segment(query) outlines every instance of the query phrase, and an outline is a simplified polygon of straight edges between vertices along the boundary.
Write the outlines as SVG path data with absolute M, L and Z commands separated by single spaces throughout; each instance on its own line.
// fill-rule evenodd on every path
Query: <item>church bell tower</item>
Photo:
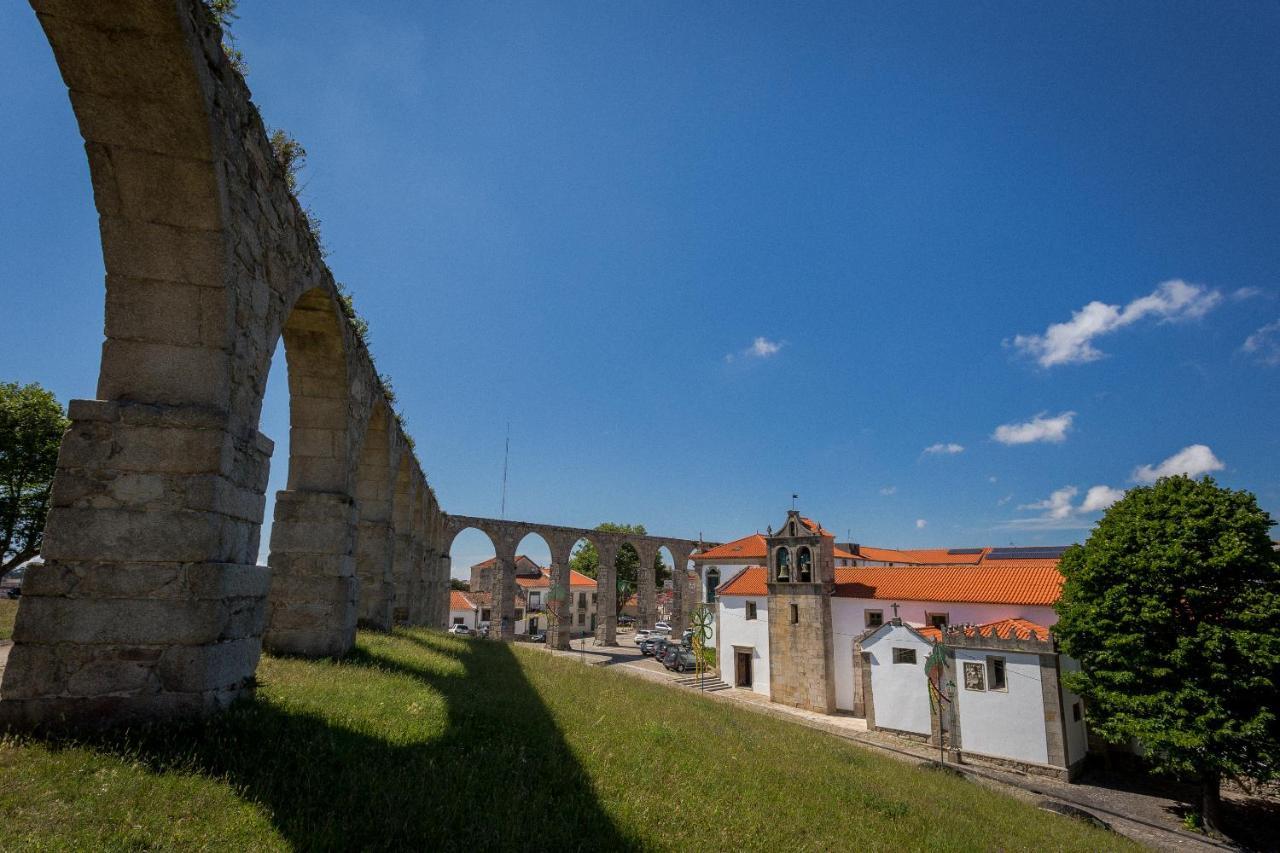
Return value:
M 766 536 L 767 549 L 770 687 L 772 701 L 823 713 L 833 713 L 835 708 L 834 649 L 830 600 L 834 587 L 834 537 L 825 534 L 817 523 L 803 518 L 793 509 L 780 529 Z

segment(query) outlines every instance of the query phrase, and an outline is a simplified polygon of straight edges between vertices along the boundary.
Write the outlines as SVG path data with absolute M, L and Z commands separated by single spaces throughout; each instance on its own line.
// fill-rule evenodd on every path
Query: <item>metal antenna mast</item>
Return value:
M 500 518 L 505 519 L 505 502 L 507 490 L 510 437 L 510 421 L 508 421 L 504 455 L 504 460 L 501 497 L 500 510 Z

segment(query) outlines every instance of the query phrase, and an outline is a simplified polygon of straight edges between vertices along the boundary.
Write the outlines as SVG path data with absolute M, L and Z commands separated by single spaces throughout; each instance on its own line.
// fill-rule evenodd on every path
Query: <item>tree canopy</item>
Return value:
M 54 395 L 37 384 L 0 383 L 0 576 L 39 553 L 61 438 L 69 423 Z
M 1198 481 L 1179 475 L 1131 490 L 1107 511 L 1084 545 L 1068 549 L 1059 565 L 1065 580 L 1057 609 L 1060 619 L 1054 629 L 1064 652 L 1080 662 L 1081 672 L 1063 674 L 1066 686 L 1087 698 L 1090 730 L 1112 743 L 1138 739 L 1154 769 L 1197 780 L 1202 786 L 1201 816 L 1209 829 L 1220 827 L 1218 789 L 1223 776 L 1247 782 L 1276 778 L 1280 762 L 1280 568 L 1269 534 L 1274 522 L 1251 493 L 1220 488 L 1210 477 Z

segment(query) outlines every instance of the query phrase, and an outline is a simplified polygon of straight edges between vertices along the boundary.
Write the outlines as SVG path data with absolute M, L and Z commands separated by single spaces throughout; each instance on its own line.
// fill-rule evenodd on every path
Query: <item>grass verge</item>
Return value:
M 17 610 L 18 601 L 12 599 L 0 598 L 0 640 L 6 640 L 11 639 Z
M 950 776 L 917 769 L 803 727 L 526 648 L 414 630 L 389 635 L 362 633 L 352 654 L 341 662 L 263 658 L 258 695 L 217 718 L 196 725 L 152 727 L 76 743 L 9 737 L 0 742 L 0 817 L 5 849 L 207 848 L 212 849 L 765 849 L 1020 849 L 1093 850 L 1128 847 L 1126 841 Z

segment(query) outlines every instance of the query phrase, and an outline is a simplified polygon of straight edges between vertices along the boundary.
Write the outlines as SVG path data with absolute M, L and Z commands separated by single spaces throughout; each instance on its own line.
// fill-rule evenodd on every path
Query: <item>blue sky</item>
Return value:
M 392 375 L 425 468 L 447 511 L 497 514 L 507 421 L 512 424 L 508 516 L 586 526 L 605 520 L 641 522 L 665 534 L 727 539 L 776 523 L 796 491 L 802 510 L 861 543 L 908 547 L 1077 541 L 1115 493 L 1160 470 L 1204 469 L 1280 512 L 1280 139 L 1280 7 L 1269 4 L 826 4 L 243 2 L 235 30 L 250 65 L 248 81 L 267 121 L 291 130 L 309 150 L 302 196 L 320 217 L 332 267 L 370 321 L 379 365 Z M 102 263 L 84 153 L 50 50 L 25 4 L 0 6 L 0 306 L 6 319 L 0 375 L 50 386 L 62 399 L 94 396 L 102 326 Z M 272 490 L 283 485 L 288 416 L 282 370 L 272 377 L 262 428 L 279 442 Z M 487 544 L 460 541 L 455 566 L 488 554 Z

